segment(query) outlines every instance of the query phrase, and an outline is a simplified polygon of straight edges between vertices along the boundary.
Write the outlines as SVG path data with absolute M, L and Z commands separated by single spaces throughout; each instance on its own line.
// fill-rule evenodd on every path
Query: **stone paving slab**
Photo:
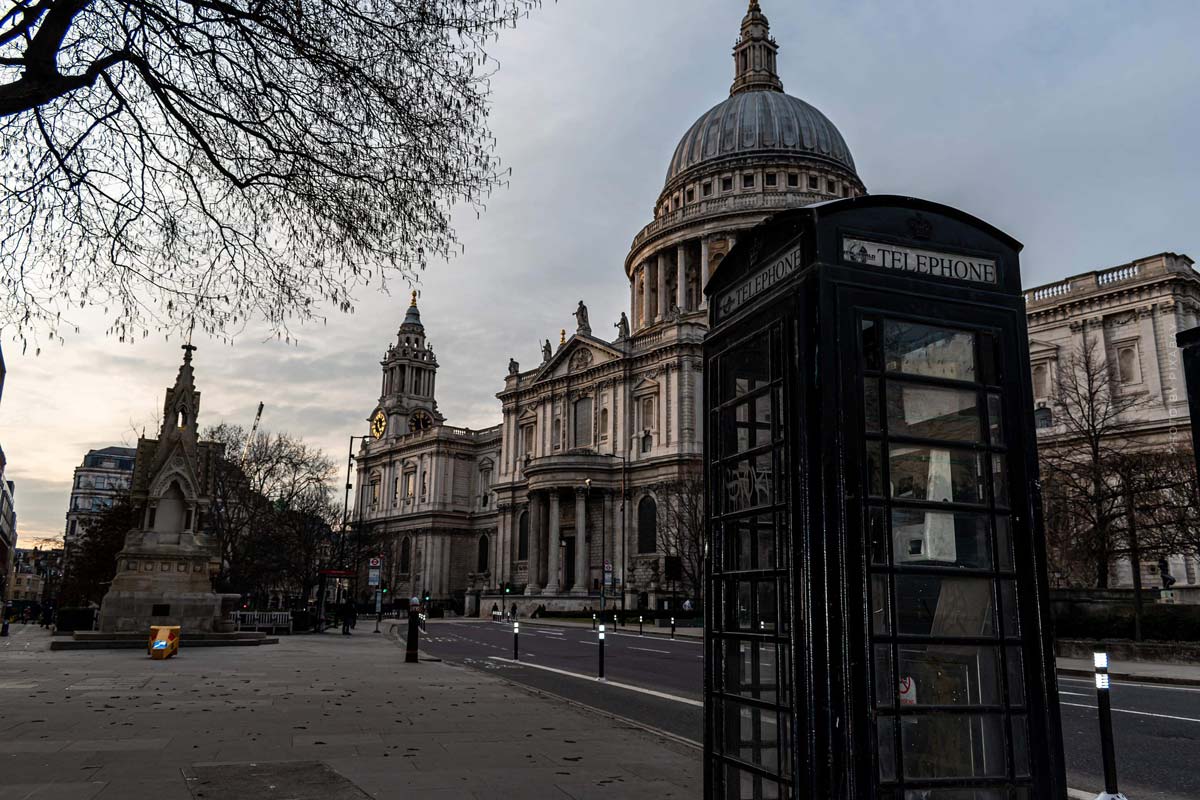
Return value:
M 277 796 L 253 787 L 256 777 L 274 779 L 282 797 L 306 798 L 316 769 L 331 782 L 320 798 L 371 798 L 580 800 L 587 798 L 695 798 L 702 788 L 698 751 L 512 686 L 489 675 L 441 663 L 403 664 L 403 649 L 388 635 L 282 637 L 279 645 L 268 648 L 183 648 L 178 658 L 154 662 L 138 650 L 49 651 L 49 634 L 23 630 L 15 646 L 0 648 L 0 800 L 205 800 Z M 283 764 L 270 770 L 249 765 Z

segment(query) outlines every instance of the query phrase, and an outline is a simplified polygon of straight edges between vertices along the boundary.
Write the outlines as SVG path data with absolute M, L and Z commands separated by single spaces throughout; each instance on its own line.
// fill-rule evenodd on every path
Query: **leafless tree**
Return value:
M 1128 551 L 1120 526 L 1127 509 L 1120 471 L 1122 460 L 1135 447 L 1126 434 L 1127 414 L 1145 404 L 1144 396 L 1119 390 L 1112 365 L 1107 362 L 1096 340 L 1086 330 L 1080 343 L 1059 368 L 1051 399 L 1057 430 L 1041 442 L 1040 451 L 1046 489 L 1048 548 L 1053 567 L 1058 574 L 1076 575 L 1099 588 L 1107 588 L 1112 563 Z
M 335 466 L 328 455 L 287 434 L 259 432 L 246 448 L 247 433 L 238 425 L 221 424 L 205 431 L 203 438 L 224 443 L 226 456 L 217 466 L 212 507 L 206 528 L 217 538 L 222 564 L 217 583 L 223 590 L 261 596 L 289 576 L 301 576 L 300 584 L 315 576 L 316 565 L 299 566 L 295 560 L 301 550 L 315 556 L 319 549 L 312 537 L 321 533 L 321 524 L 327 530 L 335 518 L 331 498 Z
M 701 599 L 703 594 L 706 517 L 706 510 L 704 480 L 701 472 L 697 470 L 684 473 L 675 480 L 660 485 L 656 493 L 658 512 L 658 528 L 661 547 L 668 556 L 680 557 L 682 575 L 690 597 Z
M 112 334 L 122 340 L 197 326 L 217 336 L 233 336 L 249 318 L 263 319 L 282 337 L 292 322 L 317 317 L 323 303 L 350 312 L 353 289 L 368 281 L 411 275 L 459 247 L 449 220 L 452 204 L 463 202 L 481 210 L 483 200 L 504 179 L 488 127 L 490 79 L 497 65 L 486 49 L 495 36 L 538 4 L 540 0 L 389 0 L 371 5 L 339 0 L 0 0 L 0 157 L 5 165 L 0 190 L 0 325 L 27 343 L 43 331 L 59 339 L 73 311 L 90 304 L 104 309 Z

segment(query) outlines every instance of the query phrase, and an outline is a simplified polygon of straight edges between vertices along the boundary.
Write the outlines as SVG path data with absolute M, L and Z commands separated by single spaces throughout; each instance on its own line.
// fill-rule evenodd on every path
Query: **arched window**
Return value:
M 1035 410 L 1034 415 L 1035 427 L 1041 429 L 1054 427 L 1054 419 L 1052 411 L 1048 408 L 1043 407 Z
M 405 537 L 402 541 L 400 550 L 399 571 L 402 574 L 408 574 L 411 570 L 411 538 Z
M 520 515 L 518 525 L 518 560 L 528 560 L 529 538 L 529 517 L 528 512 L 523 511 Z
M 476 571 L 480 573 L 487 572 L 489 568 L 489 539 L 487 535 L 482 535 L 479 539 L 478 546 L 477 567 Z
M 657 509 L 655 500 L 649 496 L 645 496 L 638 505 L 638 526 L 637 545 L 639 553 L 653 553 L 657 551 Z

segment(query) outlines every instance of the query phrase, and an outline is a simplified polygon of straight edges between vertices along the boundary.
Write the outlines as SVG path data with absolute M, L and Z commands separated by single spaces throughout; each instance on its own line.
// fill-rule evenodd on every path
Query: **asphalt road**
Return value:
M 671 639 L 662 635 L 608 631 L 605 643 L 606 683 L 596 681 L 598 658 L 596 633 L 586 628 L 555 628 L 523 623 L 519 637 L 521 664 L 512 663 L 512 625 L 488 622 L 431 622 L 420 646 L 425 652 L 446 660 L 497 673 L 510 680 L 584 704 L 697 743 L 702 739 L 702 644 L 694 639 Z M 1200 687 L 1175 687 L 1113 683 L 1114 728 L 1121 790 L 1132 800 L 1193 800 L 1200 797 L 1200 770 L 1195 769 L 1200 750 Z M 1060 677 L 1061 705 L 1069 785 L 1095 794 L 1103 783 L 1094 688 L 1089 678 Z

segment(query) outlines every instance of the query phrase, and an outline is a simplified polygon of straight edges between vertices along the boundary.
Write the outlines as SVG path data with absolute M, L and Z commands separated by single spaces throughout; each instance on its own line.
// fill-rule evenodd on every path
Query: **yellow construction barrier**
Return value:
M 178 653 L 180 637 L 180 626 L 152 626 L 150 630 L 150 638 L 148 646 L 148 653 L 152 658 L 164 660 Z

